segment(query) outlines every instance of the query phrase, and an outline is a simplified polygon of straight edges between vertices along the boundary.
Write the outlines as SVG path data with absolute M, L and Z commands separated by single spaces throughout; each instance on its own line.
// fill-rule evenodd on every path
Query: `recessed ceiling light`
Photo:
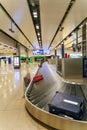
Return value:
M 37 18 L 37 12 L 36 11 L 34 12 L 33 13 L 34 18 Z
M 37 15 L 34 15 L 34 18 L 37 18 Z
M 37 12 L 35 11 L 34 10 L 33 15 L 37 15 Z
M 40 36 L 38 39 L 40 40 Z
M 36 25 L 36 29 L 39 29 L 39 25 Z
M 40 36 L 40 33 L 37 33 L 38 36 Z

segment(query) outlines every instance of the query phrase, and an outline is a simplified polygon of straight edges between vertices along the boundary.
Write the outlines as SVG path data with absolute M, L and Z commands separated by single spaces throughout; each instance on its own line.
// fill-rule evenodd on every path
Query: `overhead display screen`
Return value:
M 33 55 L 39 55 L 50 54 L 50 51 L 48 50 L 42 50 L 44 49 L 40 50 L 39 49 L 37 50 L 33 50 Z

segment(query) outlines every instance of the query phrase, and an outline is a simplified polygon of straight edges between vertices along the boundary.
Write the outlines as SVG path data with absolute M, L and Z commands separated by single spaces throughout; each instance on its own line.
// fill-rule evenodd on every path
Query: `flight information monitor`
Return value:
M 45 50 L 41 49 L 43 50 L 36 49 L 38 50 L 33 50 L 33 55 L 41 55 L 50 54 L 50 51 L 49 50 Z

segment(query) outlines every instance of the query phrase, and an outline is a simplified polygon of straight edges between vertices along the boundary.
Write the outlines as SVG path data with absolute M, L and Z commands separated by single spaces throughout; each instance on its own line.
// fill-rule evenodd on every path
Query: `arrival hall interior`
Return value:
M 87 1 L 85 0 L 17 0 L 19 1 L 11 0 L 1 0 L 0 3 L 0 130 L 87 130 Z

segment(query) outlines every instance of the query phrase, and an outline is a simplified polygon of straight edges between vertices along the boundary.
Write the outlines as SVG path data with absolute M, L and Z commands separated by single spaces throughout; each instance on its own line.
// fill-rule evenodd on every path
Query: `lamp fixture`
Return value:
M 11 21 L 11 28 L 10 26 L 9 31 L 11 31 L 13 34 L 14 32 L 12 25 L 12 19 Z
M 65 27 L 60 27 L 60 30 L 61 32 L 64 28 Z
M 37 12 L 35 11 L 34 10 L 33 15 L 37 15 Z

